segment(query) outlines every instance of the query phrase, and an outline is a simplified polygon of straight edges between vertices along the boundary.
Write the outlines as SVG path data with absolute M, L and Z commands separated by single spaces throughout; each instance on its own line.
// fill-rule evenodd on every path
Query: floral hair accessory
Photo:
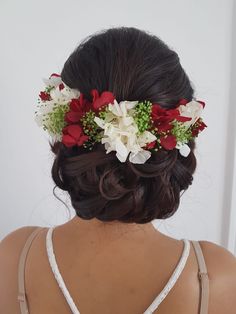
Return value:
M 81 146 L 91 151 L 94 144 L 100 142 L 105 145 L 106 153 L 116 150 L 116 156 L 121 162 L 125 162 L 128 158 L 131 163 L 142 164 L 151 157 L 151 153 L 162 149 L 169 150 L 178 149 L 182 156 L 186 157 L 190 154 L 190 149 L 187 143 L 196 137 L 206 126 L 200 117 L 205 103 L 194 99 L 189 102 L 185 99 L 181 99 L 174 109 L 164 109 L 158 104 L 153 104 L 149 101 L 125 101 L 117 102 L 113 93 L 109 91 L 105 91 L 100 94 L 96 89 L 91 90 L 91 96 L 92 102 L 85 99 L 84 95 L 77 90 L 69 88 L 61 79 L 60 75 L 53 73 L 49 79 L 43 81 L 46 85 L 45 90 L 40 92 L 37 111 L 35 111 L 35 119 L 38 125 L 48 132 L 54 141 L 61 141 L 66 147 Z

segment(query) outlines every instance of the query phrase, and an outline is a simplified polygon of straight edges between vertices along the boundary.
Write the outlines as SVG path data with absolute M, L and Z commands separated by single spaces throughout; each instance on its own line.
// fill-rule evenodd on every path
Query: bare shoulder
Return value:
M 17 282 L 18 266 L 20 254 L 29 235 L 38 227 L 36 226 L 27 226 L 14 230 L 1 240 L 0 245 L 0 301 L 0 313 L 6 313 L 4 314 L 13 313 L 19 313 L 19 306 L 17 300 Z
M 210 266 L 209 272 L 216 273 L 216 272 L 221 270 L 222 271 L 222 275 L 229 273 L 231 273 L 231 275 L 235 274 L 235 280 L 236 280 L 236 273 L 235 273 L 236 267 L 236 258 L 230 251 L 225 248 L 224 247 L 212 242 L 208 241 L 199 241 L 200 244 L 207 264 Z
M 236 291 L 236 258 L 230 251 L 223 247 L 215 243 L 208 241 L 199 241 L 202 249 L 206 264 L 210 282 L 209 312 L 214 314 L 223 313 L 231 314 L 235 313 L 236 303 L 236 297 L 235 299 Z
M 11 232 L 3 238 L 0 242 L 0 264 L 1 266 L 1 262 L 8 258 L 11 258 L 18 255 L 18 254 L 22 249 L 26 241 L 29 236 L 34 230 L 38 228 L 38 226 L 25 226 L 27 227 L 22 227 L 15 230 Z
M 8 234 L 2 239 L 0 243 L 1 247 L 7 243 L 13 242 L 11 241 L 14 240 L 14 243 L 16 239 L 27 237 L 30 233 L 34 231 L 34 229 L 38 228 L 38 226 L 26 226 L 19 228 L 13 231 Z

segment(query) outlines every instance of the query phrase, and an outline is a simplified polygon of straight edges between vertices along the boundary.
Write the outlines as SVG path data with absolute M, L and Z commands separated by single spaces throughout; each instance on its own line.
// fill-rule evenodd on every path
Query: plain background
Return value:
M 235 37 L 233 33 L 236 14 L 234 3 L 230 0 L 183 0 L 169 1 L 165 0 L 133 1 L 122 0 L 118 1 L 108 0 L 93 1 L 25 0 L 20 1 L 0 0 L 0 26 L 1 38 L 0 61 L 1 118 L 0 129 L 1 142 L 0 155 L 1 172 L 0 189 L 0 238 L 15 229 L 27 225 L 51 226 L 64 223 L 74 215 L 68 196 L 56 188 L 57 195 L 62 198 L 70 208 L 70 216 L 65 206 L 53 196 L 53 184 L 50 173 L 54 155 L 49 150 L 47 133 L 38 127 L 34 121 L 34 113 L 39 92 L 44 86 L 42 80 L 54 72 L 60 72 L 64 63 L 69 55 L 81 40 L 97 31 L 116 26 L 131 26 L 146 30 L 158 36 L 179 54 L 182 65 L 189 76 L 196 91 L 197 98 L 206 102 L 203 118 L 208 127 L 198 138 L 196 153 L 198 165 L 193 184 L 182 196 L 180 207 L 174 216 L 166 220 L 154 220 L 154 225 L 162 232 L 173 237 L 212 241 L 224 246 L 236 254 L 236 206 L 235 137 L 235 109 L 236 99 L 234 94 L 235 84 Z

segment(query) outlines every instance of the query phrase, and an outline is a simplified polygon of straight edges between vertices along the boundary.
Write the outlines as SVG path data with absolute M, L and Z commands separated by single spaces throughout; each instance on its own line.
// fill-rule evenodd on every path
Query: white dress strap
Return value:
M 184 247 L 182 255 L 178 264 L 167 283 L 163 289 L 143 314 L 151 314 L 157 309 L 160 304 L 165 298 L 173 287 L 176 282 L 181 274 L 183 270 L 190 252 L 190 243 L 188 239 L 182 239 L 184 242 Z
M 47 253 L 49 261 L 52 271 L 59 286 L 71 310 L 73 314 L 80 314 L 80 313 L 75 304 L 69 292 L 61 275 L 58 267 L 53 249 L 52 237 L 53 227 L 50 227 L 47 233 L 46 240 L 46 245 Z

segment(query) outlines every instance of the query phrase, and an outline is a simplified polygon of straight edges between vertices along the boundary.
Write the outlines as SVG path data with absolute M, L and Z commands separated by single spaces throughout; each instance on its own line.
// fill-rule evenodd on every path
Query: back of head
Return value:
M 187 157 L 183 157 L 177 149 L 169 150 L 162 149 L 152 153 L 151 157 L 143 164 L 133 164 L 128 160 L 121 164 L 114 152 L 106 153 L 104 144 L 98 143 L 91 152 L 79 147 L 67 148 L 59 141 L 50 146 L 56 155 L 52 169 L 52 176 L 55 183 L 58 187 L 68 192 L 71 198 L 72 205 L 75 209 L 78 216 L 84 219 L 96 218 L 102 221 L 119 221 L 127 223 L 146 223 L 156 219 L 164 219 L 173 215 L 179 206 L 180 198 L 180 192 L 187 189 L 192 182 L 196 165 L 196 161 L 193 151 L 196 143 L 192 139 L 188 144 L 191 150 Z M 177 53 L 170 49 L 165 43 L 155 36 L 134 28 L 122 27 L 109 29 L 96 34 L 88 38 L 77 47 L 65 62 L 61 75 L 63 82 L 71 88 L 79 90 L 87 99 L 91 100 L 90 90 L 96 89 L 100 92 L 107 91 L 113 92 L 117 101 L 128 100 L 150 101 L 168 109 L 176 107 L 180 99 L 193 100 L 193 91 L 189 79 L 181 65 Z

